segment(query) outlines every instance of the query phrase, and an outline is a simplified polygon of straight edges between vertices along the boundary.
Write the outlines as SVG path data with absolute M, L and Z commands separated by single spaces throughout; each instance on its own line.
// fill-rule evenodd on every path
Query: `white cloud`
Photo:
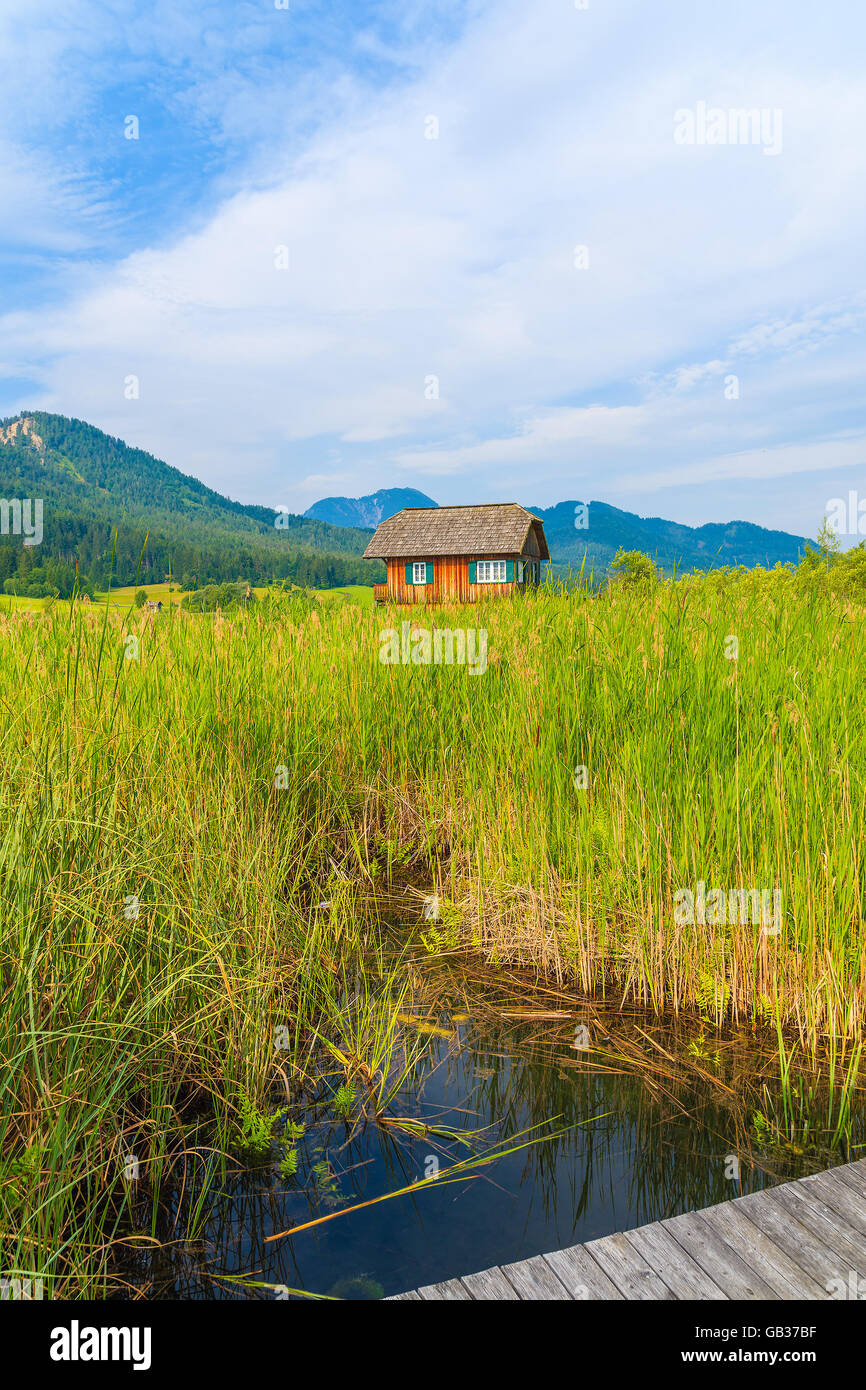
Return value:
M 792 443 L 705 458 L 700 463 L 648 473 L 636 473 L 623 476 L 619 481 L 619 490 L 667 488 L 679 484 L 741 479 L 781 478 L 804 473 L 825 472 L 839 473 L 852 467 L 866 468 L 866 430 L 851 438 L 834 438 L 802 444 Z
M 238 74 L 189 95 L 202 120 L 231 86 L 231 129 L 255 136 L 247 180 L 194 230 L 98 272 L 63 305 L 7 315 L 0 323 L 7 359 L 42 376 L 42 405 L 92 420 L 245 500 L 309 502 L 310 479 L 328 480 L 328 451 L 341 448 L 341 473 L 359 491 L 404 481 L 443 480 L 448 501 L 540 490 L 535 500 L 553 502 L 583 478 L 604 495 L 671 486 L 671 479 L 705 480 L 721 516 L 733 503 L 723 481 L 762 476 L 761 449 L 799 473 L 799 449 L 818 451 L 850 422 L 862 360 L 863 299 L 855 294 L 866 222 L 862 83 L 851 38 L 830 48 L 822 26 L 805 19 L 800 40 L 786 4 L 768 4 L 767 25 L 786 35 L 780 51 L 745 45 L 741 28 L 679 2 L 661 11 L 626 2 L 577 12 L 562 0 L 477 5 L 462 34 L 427 58 L 411 43 L 405 81 L 374 94 L 353 76 L 333 75 L 333 117 L 301 145 L 276 121 L 273 85 L 265 83 L 258 111 L 255 86 Z M 720 105 L 769 105 L 784 110 L 785 148 L 774 160 L 749 147 L 683 148 L 673 143 L 673 111 L 701 99 Z M 329 88 L 296 88 L 321 122 Z M 368 34 L 358 48 L 384 60 L 404 58 Z M 141 378 L 141 400 L 123 400 L 123 379 L 130 372 Z M 741 376 L 740 400 L 723 399 L 725 372 Z M 424 139 L 425 116 L 439 116 L 439 140 Z M 589 269 L 574 268 L 575 245 L 589 247 Z M 288 271 L 274 269 L 274 248 L 288 246 Z M 822 455 L 849 467 L 839 442 Z M 429 376 L 439 377 L 439 399 L 424 395 Z

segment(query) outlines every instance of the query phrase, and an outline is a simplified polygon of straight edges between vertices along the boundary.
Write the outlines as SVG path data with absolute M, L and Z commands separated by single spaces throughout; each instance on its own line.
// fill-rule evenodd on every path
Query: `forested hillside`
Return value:
M 555 568 L 579 569 L 586 556 L 586 569 L 604 574 L 619 550 L 638 550 L 651 557 L 666 573 L 708 570 L 722 566 L 772 566 L 777 563 L 796 564 L 806 548 L 807 539 L 740 520 L 693 527 L 654 517 L 645 518 L 597 500 L 585 504 L 570 500 L 548 508 L 528 508 L 542 519 Z
M 27 546 L 20 535 L 0 535 L 0 587 L 11 593 L 71 592 L 77 565 L 83 588 L 135 583 L 139 569 L 143 581 L 160 582 L 170 573 L 185 587 L 243 579 L 259 584 L 282 579 L 316 587 L 373 582 L 384 576 L 383 569 L 360 558 L 369 537 L 363 530 L 340 527 L 286 513 L 277 517 L 273 509 L 236 503 L 149 454 L 78 420 L 36 411 L 0 422 L 0 497 L 43 500 L 43 539 L 40 545 Z

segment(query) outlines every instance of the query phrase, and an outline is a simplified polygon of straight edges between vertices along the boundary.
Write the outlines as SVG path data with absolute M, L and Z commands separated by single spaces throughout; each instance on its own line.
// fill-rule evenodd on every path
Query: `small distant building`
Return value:
M 364 558 L 385 560 L 387 571 L 387 583 L 374 586 L 374 601 L 401 603 L 474 602 L 485 598 L 510 596 L 540 582 L 541 565 L 550 558 L 542 520 L 515 502 L 466 506 L 404 509 L 380 524 L 364 553 Z
M 146 608 L 151 611 L 157 612 L 161 611 L 163 605 L 160 600 L 146 600 Z

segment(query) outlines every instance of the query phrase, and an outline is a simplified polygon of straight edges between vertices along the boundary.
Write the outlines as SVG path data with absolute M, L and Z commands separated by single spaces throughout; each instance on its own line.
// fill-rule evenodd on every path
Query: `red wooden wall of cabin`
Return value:
M 432 560 L 434 568 L 434 581 L 432 585 L 412 585 L 405 582 L 405 565 L 412 562 L 404 559 L 387 561 L 387 583 L 389 599 L 400 604 L 452 601 L 457 602 L 471 602 L 490 597 L 507 597 L 521 587 L 516 583 L 487 583 L 470 585 L 468 578 L 469 559 L 465 556 L 439 557 Z M 417 556 L 419 560 L 427 557 Z

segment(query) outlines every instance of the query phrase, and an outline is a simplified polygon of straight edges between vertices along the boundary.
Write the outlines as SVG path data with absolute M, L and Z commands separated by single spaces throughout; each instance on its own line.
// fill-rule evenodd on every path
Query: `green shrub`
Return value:
M 637 551 L 625 551 L 620 547 L 610 567 L 620 584 L 625 588 L 652 591 L 659 581 L 659 574 L 655 564 L 651 558 Z
M 244 582 L 212 584 L 185 596 L 181 601 L 181 607 L 192 612 L 213 612 L 238 607 L 250 606 L 257 602 L 251 586 Z

